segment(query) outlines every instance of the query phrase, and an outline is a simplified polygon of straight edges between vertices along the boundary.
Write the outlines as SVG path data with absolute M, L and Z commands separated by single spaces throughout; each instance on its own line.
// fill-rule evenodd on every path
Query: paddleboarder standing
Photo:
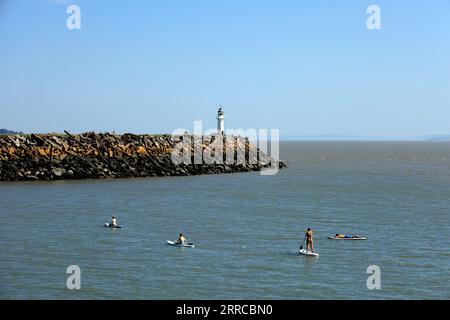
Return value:
M 117 220 L 115 216 L 116 215 L 113 215 L 110 222 L 110 226 L 117 227 Z
M 314 252 L 313 241 L 313 232 L 310 227 L 309 229 L 308 227 L 306 234 L 305 233 L 306 241 L 306 250 L 307 252 L 309 247 L 310 249 L 311 250 L 309 251 Z

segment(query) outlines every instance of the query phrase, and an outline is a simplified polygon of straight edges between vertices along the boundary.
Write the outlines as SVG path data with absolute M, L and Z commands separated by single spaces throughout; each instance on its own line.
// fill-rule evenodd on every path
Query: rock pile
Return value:
M 273 166 L 286 167 L 282 162 L 277 162 L 260 152 L 254 152 L 259 150 L 245 139 L 240 137 L 224 138 L 223 151 L 223 157 L 232 155 L 234 162 L 210 163 L 201 158 L 203 154 L 214 153 L 213 142 L 218 136 L 194 137 L 189 135 L 174 137 L 167 135 L 145 135 L 125 134 L 121 135 L 89 132 L 78 135 L 72 135 L 66 131 L 65 134 L 0 135 L 0 181 L 37 180 L 123 178 L 127 177 L 176 176 L 256 171 Z M 181 143 L 188 147 L 191 160 L 180 163 L 174 162 L 172 156 L 175 147 Z M 198 152 L 200 148 L 200 161 L 198 161 Z

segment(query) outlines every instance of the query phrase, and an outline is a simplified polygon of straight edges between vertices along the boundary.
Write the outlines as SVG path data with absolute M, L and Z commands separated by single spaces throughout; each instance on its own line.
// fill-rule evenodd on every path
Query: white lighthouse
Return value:
M 218 110 L 217 117 L 217 127 L 218 133 L 223 135 L 224 133 L 225 128 L 224 127 L 224 120 L 225 118 L 224 113 L 222 109 L 222 106 L 220 105 Z

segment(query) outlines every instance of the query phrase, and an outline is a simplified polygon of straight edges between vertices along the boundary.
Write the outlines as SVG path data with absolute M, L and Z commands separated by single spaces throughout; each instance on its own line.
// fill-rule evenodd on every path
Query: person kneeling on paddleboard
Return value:
M 178 240 L 175 242 L 178 244 L 182 244 L 186 242 L 186 240 L 182 233 L 180 233 Z
M 309 227 L 305 235 L 306 239 L 306 250 L 307 252 L 309 247 L 311 250 L 309 251 L 314 252 L 313 241 L 313 232 Z
M 113 215 L 112 217 L 109 225 L 112 226 L 117 227 L 117 220 L 115 216 Z

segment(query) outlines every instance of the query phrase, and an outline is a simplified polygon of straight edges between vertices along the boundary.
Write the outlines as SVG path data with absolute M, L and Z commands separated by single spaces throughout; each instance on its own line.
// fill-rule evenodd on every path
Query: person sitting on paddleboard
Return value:
M 180 233 L 178 240 L 176 242 L 177 244 L 181 244 L 185 242 L 186 240 L 182 233 Z
M 309 228 L 308 228 L 305 236 L 306 238 L 306 251 L 308 251 L 308 248 L 312 249 L 309 251 L 314 252 L 313 241 L 313 231 Z
M 111 219 L 110 226 L 118 227 L 117 226 L 117 221 L 115 216 L 113 215 Z

